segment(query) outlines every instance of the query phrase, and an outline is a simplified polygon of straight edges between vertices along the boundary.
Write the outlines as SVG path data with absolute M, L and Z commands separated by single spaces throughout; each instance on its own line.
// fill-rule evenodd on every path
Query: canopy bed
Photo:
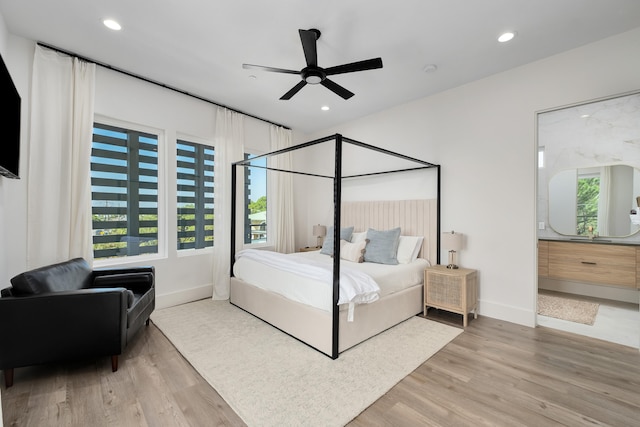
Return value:
M 232 163 L 231 260 L 230 302 L 334 359 L 345 350 L 421 312 L 423 303 L 423 273 L 425 266 L 439 264 L 440 208 L 440 166 L 357 141 L 337 134 Z M 236 204 L 237 168 L 252 166 L 251 162 L 257 158 L 275 156 L 331 142 L 335 142 L 334 153 L 334 170 L 333 175 L 265 167 L 265 169 L 333 180 L 333 223 L 322 251 L 284 255 L 266 251 L 250 250 L 236 251 Z M 342 180 L 394 174 L 435 168 L 435 199 L 342 202 Z M 381 163 L 377 163 L 380 170 L 343 175 L 343 147 L 345 145 L 382 154 L 386 158 L 400 160 L 406 167 L 384 170 Z M 392 262 L 375 260 L 376 251 L 364 251 L 363 259 L 346 261 L 353 250 L 385 239 L 388 233 L 395 233 L 397 239 Z M 311 303 L 308 296 L 288 297 L 285 292 L 270 287 L 282 283 L 296 294 L 305 286 L 316 290 L 318 303 Z M 374 278 L 373 291 L 361 283 L 355 285 L 362 293 L 351 296 L 348 286 L 362 274 Z M 320 276 L 330 274 L 326 292 L 321 291 Z M 312 276 L 311 272 L 316 270 L 319 276 Z M 395 165 L 399 163 L 389 160 L 388 164 Z M 363 242 L 367 235 L 373 239 Z

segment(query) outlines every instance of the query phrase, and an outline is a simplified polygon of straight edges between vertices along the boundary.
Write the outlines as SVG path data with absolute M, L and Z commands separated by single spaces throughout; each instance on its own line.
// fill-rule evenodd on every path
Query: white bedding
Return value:
M 234 276 L 259 288 L 283 295 L 289 299 L 330 312 L 332 301 L 332 266 L 333 260 L 330 256 L 321 254 L 317 251 L 286 255 L 287 260 L 299 260 L 301 264 L 291 264 L 283 270 L 276 265 L 281 254 L 267 255 L 267 264 L 256 259 L 261 254 L 253 254 L 260 251 L 250 250 L 238 252 L 234 266 Z M 341 260 L 341 291 L 340 304 L 372 302 L 378 298 L 422 283 L 424 270 L 429 264 L 428 260 L 418 259 L 410 264 L 388 265 L 369 263 L 357 263 Z M 359 289 L 345 288 L 350 280 L 349 275 L 358 277 L 363 273 L 370 277 L 377 286 L 374 298 L 369 284 L 363 286 Z M 320 269 L 325 272 L 319 274 Z M 302 271 L 303 275 L 298 274 Z

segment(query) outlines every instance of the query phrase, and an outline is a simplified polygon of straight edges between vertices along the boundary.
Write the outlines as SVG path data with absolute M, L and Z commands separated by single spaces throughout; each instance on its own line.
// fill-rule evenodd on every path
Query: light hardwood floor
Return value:
M 349 426 L 498 426 L 599 425 L 626 426 L 636 425 L 640 419 L 640 352 L 632 348 L 542 327 L 533 329 L 488 318 L 471 319 L 465 331 L 351 422 Z M 224 401 L 188 364 L 152 323 L 123 354 L 118 372 L 111 374 L 109 358 L 79 363 L 16 369 L 14 386 L 8 390 L 2 385 L 2 406 L 5 426 L 235 426 L 244 424 Z M 431 311 L 429 316 L 460 323 L 458 318 Z

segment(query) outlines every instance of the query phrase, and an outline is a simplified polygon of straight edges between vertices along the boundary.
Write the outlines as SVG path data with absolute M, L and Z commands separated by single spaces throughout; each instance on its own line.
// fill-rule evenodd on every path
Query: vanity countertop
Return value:
M 572 243 L 587 243 L 592 244 L 615 245 L 636 246 L 640 246 L 640 241 L 623 240 L 619 239 L 609 238 L 604 238 L 598 237 L 591 240 L 587 238 L 573 237 L 565 237 L 559 236 L 557 237 L 539 237 L 538 240 L 545 241 L 563 242 Z

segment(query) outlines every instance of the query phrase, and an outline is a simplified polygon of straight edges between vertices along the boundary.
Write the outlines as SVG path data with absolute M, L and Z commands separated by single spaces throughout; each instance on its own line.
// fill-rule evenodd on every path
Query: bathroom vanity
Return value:
M 538 275 L 546 278 L 590 283 L 599 285 L 620 287 L 630 289 L 640 289 L 640 246 L 637 242 L 629 243 L 612 242 L 611 240 L 595 240 L 562 238 L 538 240 Z

